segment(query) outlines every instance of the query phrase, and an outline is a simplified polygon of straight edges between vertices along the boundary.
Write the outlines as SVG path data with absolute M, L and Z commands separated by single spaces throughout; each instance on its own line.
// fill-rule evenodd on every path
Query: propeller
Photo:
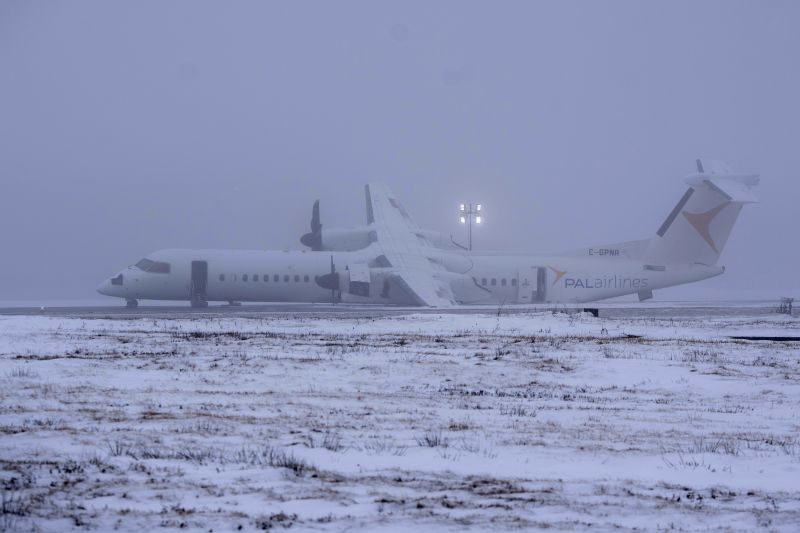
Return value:
M 302 244 L 309 247 L 313 251 L 322 251 L 322 226 L 320 218 L 319 200 L 316 200 L 312 209 L 312 217 L 310 226 L 311 232 L 301 236 L 300 240 Z
M 340 291 L 340 284 L 339 277 L 336 271 L 333 256 L 330 257 L 330 273 L 315 277 L 315 281 L 319 287 L 331 290 L 331 302 L 334 306 L 337 300 L 335 292 Z

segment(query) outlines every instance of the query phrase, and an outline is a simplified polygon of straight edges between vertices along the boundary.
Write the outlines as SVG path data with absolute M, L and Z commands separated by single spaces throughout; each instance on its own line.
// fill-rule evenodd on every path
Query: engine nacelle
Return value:
M 304 234 L 300 239 L 301 243 L 316 251 L 326 251 L 349 252 L 365 249 L 377 239 L 373 228 L 369 226 L 349 228 L 328 228 L 318 227 L 316 231 Z M 417 235 L 427 240 L 435 248 L 445 250 L 463 250 L 464 248 L 452 241 L 450 237 L 440 232 L 425 230 L 417 230 Z
M 311 248 L 316 251 L 334 251 L 347 252 L 360 250 L 369 246 L 374 239 L 374 233 L 369 227 L 341 228 L 320 228 L 316 232 L 308 233 L 301 237 L 301 243 Z
M 395 304 L 415 305 L 416 301 L 413 297 L 409 296 L 390 268 L 371 268 L 365 264 L 348 265 L 346 269 L 317 277 L 316 281 L 319 286 L 336 291 L 342 302 L 353 303 L 374 303 L 385 304 L 390 301 Z
M 357 227 L 355 228 L 324 228 L 321 230 L 322 236 L 322 249 L 326 251 L 355 251 L 363 249 L 367 247 L 373 242 L 374 234 L 368 227 Z

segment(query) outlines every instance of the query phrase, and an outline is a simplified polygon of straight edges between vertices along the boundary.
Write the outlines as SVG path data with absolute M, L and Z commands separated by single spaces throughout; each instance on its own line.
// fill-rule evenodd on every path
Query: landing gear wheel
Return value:
M 129 308 L 137 308 L 138 306 L 138 300 L 134 299 L 130 299 L 126 300 L 126 307 Z

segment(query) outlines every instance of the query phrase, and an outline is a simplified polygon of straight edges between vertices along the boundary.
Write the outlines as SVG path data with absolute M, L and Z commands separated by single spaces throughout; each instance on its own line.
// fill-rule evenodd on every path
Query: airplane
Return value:
M 558 254 L 523 254 L 512 252 L 471 252 L 441 247 L 446 244 L 420 229 L 386 186 L 374 183 L 366 186 L 368 225 L 344 239 L 330 239 L 325 250 L 325 232 L 318 243 L 314 228 L 321 228 L 317 207 L 315 225 L 312 218 L 312 237 L 303 237 L 320 251 L 203 250 L 175 249 L 157 251 L 99 284 L 97 290 L 102 294 L 126 299 L 128 307 L 137 307 L 139 299 L 187 301 L 194 307 L 206 307 L 210 301 L 233 302 L 262 302 L 357 303 L 441 307 L 478 304 L 586 303 L 635 293 L 642 300 L 652 299 L 654 290 L 699 281 L 722 274 L 726 268 L 716 265 L 743 205 L 758 202 L 753 192 L 760 180 L 757 175 L 736 175 L 720 163 L 705 164 L 697 159 L 697 172 L 686 178 L 689 188 L 651 238 L 588 247 Z

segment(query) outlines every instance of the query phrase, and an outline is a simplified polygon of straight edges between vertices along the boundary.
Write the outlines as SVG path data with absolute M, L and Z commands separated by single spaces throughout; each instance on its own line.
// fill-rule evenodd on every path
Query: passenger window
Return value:
M 492 286 L 496 286 L 497 282 L 496 278 L 492 278 L 491 280 L 491 284 Z
M 290 280 L 290 276 L 288 275 L 284 275 L 284 282 L 289 282 Z
M 219 276 L 219 281 L 224 282 L 225 280 L 225 274 L 223 273 L 222 272 Z
M 517 280 L 516 278 L 512 278 L 511 280 L 511 284 L 512 286 L 516 286 L 517 284 Z
M 247 274 L 243 274 L 242 279 L 242 281 L 247 282 L 248 280 L 248 276 Z
M 310 279 L 308 275 L 305 275 L 304 278 L 304 282 L 309 282 Z
M 487 285 L 487 278 L 482 278 L 482 282 L 481 282 L 483 286 Z
M 300 280 L 300 276 L 299 275 L 295 275 L 294 277 L 294 281 L 297 282 L 301 281 Z
M 278 282 L 280 278 L 279 279 L 279 274 L 278 276 L 277 274 L 273 276 L 273 280 L 274 282 Z
M 253 281 L 255 282 L 259 281 L 259 276 L 258 274 L 254 274 L 253 277 Z
M 506 278 L 502 278 L 501 281 L 501 286 L 506 286 L 507 281 Z
M 268 282 L 269 280 L 269 275 L 265 274 L 263 276 L 263 280 L 264 282 Z

